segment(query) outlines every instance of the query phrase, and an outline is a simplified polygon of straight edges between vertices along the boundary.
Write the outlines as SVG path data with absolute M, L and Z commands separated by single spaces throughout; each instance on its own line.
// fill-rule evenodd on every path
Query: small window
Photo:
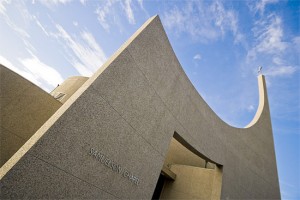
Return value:
M 56 93 L 52 96 L 57 100 L 61 101 L 64 97 L 66 94 L 59 92 Z

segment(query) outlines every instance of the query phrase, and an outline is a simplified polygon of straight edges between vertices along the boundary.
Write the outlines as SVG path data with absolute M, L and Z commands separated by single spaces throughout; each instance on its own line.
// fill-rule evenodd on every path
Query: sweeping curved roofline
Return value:
M 216 115 L 219 120 L 228 126 L 232 128 L 239 129 L 248 129 L 256 125 L 261 117 L 263 113 L 265 106 L 268 105 L 268 101 L 266 87 L 265 76 L 261 74 L 257 75 L 258 85 L 259 100 L 257 109 L 255 114 L 251 121 L 245 126 L 243 127 L 237 127 L 232 125 L 228 123 L 222 119 L 220 117 L 209 105 L 202 97 L 200 93 L 195 89 L 194 85 L 190 82 L 194 89 L 196 90 L 200 97 L 206 105 L 210 108 L 214 115 Z M 141 26 L 139 30 L 134 33 L 131 38 L 128 39 L 122 46 L 119 50 L 120 50 L 126 47 L 129 43 L 135 39 L 135 38 L 140 32 L 142 30 L 151 22 L 156 18 L 160 18 L 159 17 L 158 15 L 155 15 L 149 19 Z M 173 49 L 172 47 L 172 50 L 177 59 L 178 59 Z M 181 68 L 182 68 L 180 62 L 178 62 Z M 183 74 L 187 77 L 186 73 Z
M 266 102 L 267 98 L 266 97 L 266 90 L 265 79 L 263 75 L 259 75 L 258 77 L 259 100 L 259 104 L 255 115 L 248 125 L 244 127 L 236 127 L 229 124 L 220 118 L 202 97 L 201 95 L 190 81 L 184 71 L 182 70 L 188 81 L 189 81 L 192 87 L 196 92 L 199 96 L 202 101 L 209 109 L 213 115 L 218 118 L 219 121 L 224 124 L 230 128 L 239 129 L 251 129 L 251 127 L 255 126 L 261 117 L 262 113 L 263 113 Z M 96 71 L 76 93 L 79 95 L 75 95 L 70 99 L 74 100 L 89 86 L 103 73 L 108 66 L 110 66 L 113 61 L 131 44 L 149 24 L 157 18 L 159 19 L 159 15 L 155 15 L 150 18 L 131 36 L 113 55 L 105 62 L 101 68 Z M 0 170 L 0 180 L 15 163 L 19 160 L 22 154 L 23 156 L 29 149 L 22 153 L 16 158 L 10 159 Z M 171 49 L 173 53 L 177 60 L 178 59 L 173 49 L 170 44 Z M 181 70 L 183 68 L 178 60 Z M 214 163 L 219 163 L 212 160 L 210 161 Z M 35 139 L 34 143 L 38 141 Z M 72 76 L 72 78 L 77 76 Z M 70 103 L 66 104 L 67 105 Z
M 258 75 L 258 80 L 259 98 L 259 102 L 258 107 L 256 113 L 253 118 L 249 124 L 244 127 L 246 128 L 250 128 L 256 124 L 259 120 L 263 112 L 265 105 L 269 102 L 266 102 L 267 98 L 266 88 L 266 84 L 264 75 Z
M 58 185 L 65 190 L 71 190 L 74 186 L 67 183 L 67 176 L 99 187 L 101 194 L 112 194 L 121 199 L 150 199 L 162 168 L 169 144 L 173 137 L 181 139 L 193 152 L 201 154 L 211 161 L 223 166 L 222 199 L 229 198 L 241 199 L 245 198 L 272 199 L 278 199 L 280 196 L 272 129 L 265 83 L 263 75 L 258 76 L 259 94 L 259 104 L 256 114 L 250 123 L 244 128 L 232 127 L 222 120 L 207 104 L 189 80 L 178 60 L 164 30 L 161 22 L 158 16 L 154 16 L 142 25 L 105 63 L 102 67 L 98 70 L 80 87 L 0 169 L 0 180 L 2 185 L 16 185 L 11 189 L 29 187 L 39 192 L 34 198 L 57 196 L 55 188 Z M 103 173 L 96 173 L 106 169 L 87 158 L 87 153 L 90 147 L 103 149 L 104 153 L 111 156 L 130 171 L 134 171 L 141 180 L 139 187 L 129 187 L 127 183 L 119 180 L 119 175 L 110 170 Z M 36 184 L 37 179 L 44 176 L 51 177 L 59 177 L 46 185 Z M 31 176 L 27 182 L 16 182 L 21 175 Z M 43 171 L 40 165 L 53 167 L 52 171 Z M 102 182 L 109 177 L 114 177 L 108 182 Z M 9 186 L 5 193 L 11 193 Z M 84 192 L 80 198 L 87 198 Z M 25 196 L 31 195 L 30 190 Z

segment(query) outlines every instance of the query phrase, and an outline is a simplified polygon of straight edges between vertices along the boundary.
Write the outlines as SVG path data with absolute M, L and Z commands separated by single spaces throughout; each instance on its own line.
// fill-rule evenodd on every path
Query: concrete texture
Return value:
M 163 191 L 159 199 L 201 199 L 205 200 L 210 199 L 220 199 L 220 195 L 221 191 L 215 192 L 213 195 L 213 189 L 218 183 L 213 182 L 217 181 L 221 182 L 221 179 L 215 179 L 216 174 L 215 169 L 209 169 L 191 166 L 183 165 L 175 165 L 177 164 L 171 166 L 171 170 L 176 174 L 176 181 L 167 181 L 164 186 Z
M 56 99 L 62 103 L 64 103 L 80 88 L 88 79 L 88 77 L 76 76 L 72 76 L 74 77 L 70 77 L 67 79 L 61 84 L 56 87 L 50 94 Z
M 202 158 L 222 167 L 222 185 L 221 198 L 246 199 L 279 199 L 280 195 L 268 102 L 264 77 L 260 75 L 258 81 L 260 96 L 259 108 L 256 116 L 247 128 L 234 128 L 223 122 L 209 107 L 197 92 L 182 69 L 172 49 L 158 16 L 148 20 L 103 66 L 76 91 L 57 111 L 0 169 L 1 199 L 10 198 L 12 194 L 24 198 L 95 198 L 147 199 L 151 198 L 166 157 L 170 143 L 173 137 L 191 151 Z M 94 148 L 119 165 L 139 178 L 139 185 L 134 184 L 126 175 L 117 172 L 99 161 L 99 157 L 89 155 L 90 148 Z M 49 181 L 42 181 L 43 177 L 48 177 Z M 25 192 L 30 186 L 31 193 Z M 217 188 L 221 186 L 211 186 Z
M 205 168 L 206 164 L 206 161 L 197 155 L 193 153 L 187 148 L 174 139 L 172 139 L 170 144 L 169 147 L 168 152 L 165 159 L 165 165 L 170 166 L 174 164 L 192 166 Z
M 162 174 L 166 179 L 163 185 L 162 190 L 160 194 L 160 199 L 220 199 L 221 194 L 222 180 L 222 172 L 221 167 L 209 162 L 193 152 L 178 141 L 172 137 L 167 154 L 165 158 L 164 165 L 162 170 Z M 170 178 L 170 174 L 174 174 Z
M 0 105 L 1 112 L 0 113 L 1 122 L 0 124 L 1 128 L 0 137 L 0 167 L 36 132 L 55 112 L 61 105 L 61 103 L 57 101 L 47 93 L 40 88 L 0 64 L 0 96 L 1 100 Z

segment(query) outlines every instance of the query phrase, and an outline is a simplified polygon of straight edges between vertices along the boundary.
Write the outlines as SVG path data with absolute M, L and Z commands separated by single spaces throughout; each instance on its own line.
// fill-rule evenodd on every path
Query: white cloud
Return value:
M 280 17 L 274 13 L 272 13 L 266 16 L 261 16 L 254 24 L 252 29 L 255 39 L 252 48 L 248 52 L 246 59 L 246 63 L 255 66 L 262 65 L 267 67 L 263 69 L 263 73 L 267 76 L 272 77 L 272 79 L 267 79 L 268 81 L 267 85 L 270 86 L 271 80 L 274 81 L 274 79 L 278 77 L 289 76 L 293 75 L 298 69 L 297 64 L 293 63 L 294 56 L 297 49 L 297 37 L 294 38 L 293 43 L 288 38 L 284 33 L 283 23 L 281 17 Z M 295 50 L 292 45 L 296 46 Z M 254 73 L 254 68 L 252 68 Z
M 248 111 L 250 112 L 254 111 L 255 108 L 254 105 L 249 105 L 247 108 Z
M 30 73 L 22 68 L 22 69 L 16 67 L 8 60 L 2 56 L 0 54 L 0 63 L 6 67 L 10 69 L 18 74 L 22 76 L 28 80 L 29 80 L 35 84 L 39 86 L 41 86 L 41 82 L 31 73 Z
M 52 67 L 47 65 L 39 60 L 36 56 L 31 53 L 31 57 L 25 58 L 20 58 L 18 59 L 21 64 L 25 67 L 25 72 L 30 73 L 32 77 L 29 77 L 29 80 L 44 88 L 48 91 L 53 88 L 57 86 L 58 84 L 62 83 L 64 79 L 62 77 L 58 71 L 57 71 Z
M 24 1 L 15 1 L 3 0 L 5 1 L 0 0 L 0 8 L 2 3 L 11 3 L 11 6 L 4 9 L 7 9 L 7 11 L 3 12 L 1 17 L 8 27 L 8 29 L 11 29 L 13 37 L 16 36 L 20 39 L 22 40 L 26 47 L 32 49 L 30 50 L 35 50 L 29 41 L 30 37 L 29 31 L 30 33 L 30 26 L 32 21 L 36 19 L 34 15 L 31 14 L 28 10 Z
M 37 18 L 36 16 L 33 16 L 33 18 L 35 21 L 37 25 L 45 34 L 45 35 L 49 36 L 50 35 L 46 30 L 44 27 Z
M 285 77 L 286 78 L 297 76 L 299 71 L 299 67 L 294 62 L 295 50 L 291 48 L 290 35 L 285 35 L 285 31 L 284 27 L 288 25 L 280 16 L 275 13 L 261 15 L 255 15 L 256 20 L 253 24 L 252 32 L 254 37 L 250 36 L 246 38 L 249 42 L 250 47 L 244 50 L 248 50 L 248 55 L 246 59 L 246 63 L 240 64 L 242 73 L 244 73 L 248 76 L 257 73 L 257 67 L 263 65 L 263 74 L 269 77 L 266 78 L 268 88 L 273 87 L 277 87 L 283 83 L 281 78 Z M 246 99 L 242 100 L 248 103 L 243 106 L 243 108 L 248 111 L 251 112 L 255 110 L 254 101 L 250 102 Z
M 142 0 L 135 1 L 129 0 L 109 0 L 105 1 L 100 1 L 100 5 L 98 5 L 96 11 L 95 9 L 95 13 L 100 24 L 106 32 L 110 32 L 110 27 L 113 26 L 117 25 L 120 32 L 122 32 L 122 26 L 123 26 L 120 22 L 120 18 L 123 19 L 127 19 L 128 23 L 131 24 L 135 24 L 136 22 L 134 14 L 134 9 L 132 8 L 137 8 L 137 6 L 147 14 L 147 11 L 144 9 Z M 125 16 L 127 18 L 124 18 L 124 14 Z
M 164 13 L 162 20 L 166 28 L 174 30 L 176 34 L 187 33 L 193 37 L 198 38 L 203 41 L 216 39 L 218 36 L 218 32 L 214 28 L 210 18 L 210 16 L 207 20 L 204 16 L 205 16 L 208 9 L 202 10 L 202 6 L 196 7 L 190 1 L 185 7 L 180 9 L 176 6 Z
M 255 12 L 258 11 L 261 13 L 259 14 L 263 14 L 266 6 L 269 4 L 273 4 L 278 2 L 280 0 L 263 0 L 259 1 L 256 3 L 254 8 Z
M 61 4 L 66 4 L 72 1 L 73 0 L 36 0 L 38 1 L 42 4 L 48 7 L 55 6 Z M 33 0 L 33 4 L 35 3 Z
M 5 4 L 9 4 L 10 2 L 10 0 L 1 0 L 0 3 L 0 14 L 5 14 L 6 10 Z
M 2 17 L 8 26 L 23 39 L 25 38 L 29 38 L 30 36 L 25 30 L 20 27 L 20 24 L 18 24 L 13 20 L 6 14 L 5 10 L 3 10 Z M 20 11 L 19 14 L 21 14 Z M 1 9 L 1 5 L 0 8 Z M 2 12 L 1 10 L 0 11 Z
M 137 0 L 138 3 L 141 9 L 144 10 L 143 1 L 144 0 Z
M 12 37 L 17 36 L 17 39 L 23 40 L 22 41 L 26 48 L 28 48 L 33 51 L 35 51 L 35 49 L 31 43 L 30 40 L 30 33 L 29 35 L 30 29 L 30 23 L 34 20 L 36 20 L 35 16 L 30 13 L 27 8 L 24 1 L 13 1 L 11 6 L 7 11 L 7 12 L 2 13 L 1 19 L 5 22 L 9 29 L 12 31 L 13 35 Z M 10 4 L 10 1 L 4 1 L 1 3 L 5 2 L 9 2 Z M 15 13 L 12 18 L 12 12 Z
M 263 74 L 267 75 L 265 76 L 270 76 L 274 77 L 281 76 L 291 75 L 295 73 L 297 70 L 297 68 L 292 66 L 282 66 L 278 67 L 275 67 L 267 69 Z
M 272 60 L 273 63 L 277 65 L 281 65 L 284 64 L 284 60 L 283 60 L 279 57 L 274 57 Z
M 63 27 L 57 24 L 56 27 L 59 32 L 56 37 L 61 39 L 67 50 L 70 57 L 69 61 L 76 69 L 81 75 L 88 76 L 92 75 L 106 60 L 106 56 L 104 52 L 98 44 L 92 34 L 86 31 L 82 32 L 80 36 L 81 36 L 81 40 L 72 38 L 63 28 Z
M 127 18 L 129 23 L 131 24 L 135 24 L 135 20 L 133 12 L 131 6 L 132 1 L 130 0 L 125 0 L 125 6 L 123 6 L 124 12 L 125 10 L 126 16 Z
M 73 25 L 77 27 L 78 26 L 78 22 L 77 21 L 73 21 Z
M 201 60 L 202 58 L 203 57 L 199 54 L 197 54 L 192 58 L 195 60 Z
M 110 0 L 106 2 L 102 7 L 98 7 L 95 12 L 97 14 L 97 18 L 100 24 L 104 29 L 105 31 L 109 32 L 109 29 L 110 27 L 106 19 L 107 19 L 107 15 L 110 13 L 112 5 L 113 5 L 114 1 L 112 1 Z
M 145 8 L 143 2 L 143 0 L 137 0 L 137 2 L 142 11 L 144 12 L 147 18 L 150 18 L 150 16 L 148 12 Z
M 263 20 L 263 21 L 258 22 L 259 26 L 259 27 L 254 30 L 255 34 L 257 37 L 259 42 L 256 47 L 257 52 L 270 53 L 280 52 L 284 51 L 287 47 L 287 43 L 283 41 L 283 35 L 282 22 L 281 18 L 275 15 L 273 15 L 269 16 L 270 20 L 267 22 Z
M 168 12 L 164 14 L 163 20 L 166 27 L 171 29 L 177 27 L 177 31 L 182 32 L 186 31 L 187 28 L 184 23 L 187 17 L 183 11 L 180 10 L 176 7 L 175 7 Z
M 236 34 L 238 30 L 237 17 L 234 12 L 230 10 L 228 11 L 225 10 L 223 4 L 217 1 L 215 1 L 211 6 L 211 12 L 214 13 L 214 17 L 215 25 L 220 28 L 221 31 L 223 35 L 225 34 L 225 30 L 227 29 L 231 30 L 234 34 Z
M 20 57 L 18 60 L 22 65 L 22 67 L 15 67 L 9 60 L 4 57 L 0 55 L 0 63 L 6 67 L 17 73 L 35 84 L 41 87 L 47 91 L 50 92 L 50 90 L 57 86 L 57 84 L 63 82 L 63 79 L 59 72 L 57 72 L 54 68 L 47 65 L 39 60 L 36 56 L 32 54 L 31 57 L 21 59 Z
M 88 0 L 80 0 L 80 3 L 83 5 L 85 5 L 87 1 Z
M 10 69 L 18 73 L 21 72 L 17 69 L 19 68 L 14 67 L 14 66 L 9 60 L 4 57 L 0 55 L 0 64 L 1 64 Z
M 189 1 L 188 3 L 180 8 L 175 6 L 171 9 L 165 12 L 163 16 L 163 22 L 166 28 L 175 30 L 175 34 L 185 33 L 189 34 L 195 39 L 205 42 L 218 39 L 224 36 L 227 32 L 231 32 L 233 34 L 235 43 L 241 42 L 243 35 L 239 32 L 238 23 L 238 18 L 236 13 L 232 10 L 225 9 L 222 3 L 218 1 L 213 1 L 212 3 L 204 1 Z
M 277 57 L 283 53 L 287 49 L 289 45 L 288 43 L 284 41 L 284 34 L 282 26 L 282 21 L 280 17 L 274 14 L 272 14 L 268 16 L 261 19 L 256 22 L 252 30 L 256 41 L 252 49 L 249 50 L 247 58 L 248 61 L 256 59 L 257 55 L 263 54 L 276 55 L 276 58 Z

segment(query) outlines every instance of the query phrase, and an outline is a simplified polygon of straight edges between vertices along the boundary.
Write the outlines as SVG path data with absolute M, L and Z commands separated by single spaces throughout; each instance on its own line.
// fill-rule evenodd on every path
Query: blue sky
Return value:
M 217 114 L 225 121 L 234 126 L 243 127 L 249 123 L 255 114 L 258 104 L 257 71 L 258 66 L 262 66 L 267 82 L 275 144 L 278 169 L 282 198 L 287 199 L 300 199 L 300 130 L 299 126 L 300 116 L 299 90 L 300 80 L 299 70 L 300 40 L 300 1 L 286 1 L 271 0 L 249 1 L 182 1 L 110 0 L 106 1 L 45 0 L 19 1 L 0 0 L 0 62 L 44 89 L 50 91 L 67 77 L 77 75 L 90 76 L 151 16 L 159 14 L 173 48 L 184 70 L 200 94 Z

